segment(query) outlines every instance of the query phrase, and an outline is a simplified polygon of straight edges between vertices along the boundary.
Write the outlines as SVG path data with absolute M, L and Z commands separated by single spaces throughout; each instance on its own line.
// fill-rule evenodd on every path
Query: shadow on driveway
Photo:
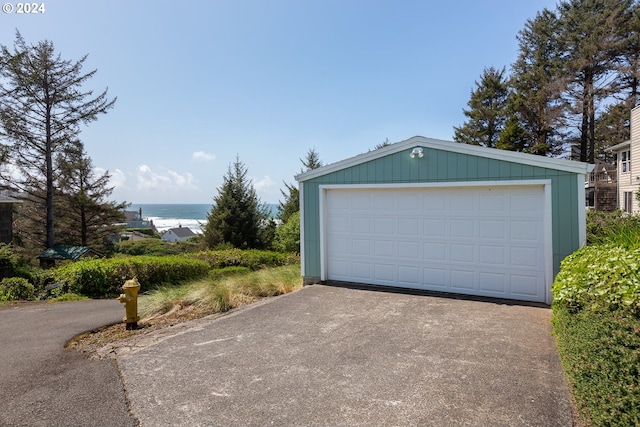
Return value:
M 143 426 L 167 425 L 256 426 L 274 425 L 319 426 L 568 426 L 572 424 L 568 393 L 551 333 L 549 308 L 508 302 L 382 291 L 349 286 L 312 285 L 294 293 L 269 300 L 215 319 L 204 319 L 191 330 L 134 353 L 118 357 L 134 414 Z

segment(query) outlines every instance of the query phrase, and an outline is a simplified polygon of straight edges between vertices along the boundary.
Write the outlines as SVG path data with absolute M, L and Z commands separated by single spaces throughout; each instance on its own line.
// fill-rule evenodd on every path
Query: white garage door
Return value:
M 483 187 L 330 189 L 325 192 L 323 234 L 324 242 L 325 272 L 329 280 L 393 286 L 531 301 L 545 302 L 548 288 L 546 277 L 545 254 L 545 207 L 544 186 L 499 186 Z

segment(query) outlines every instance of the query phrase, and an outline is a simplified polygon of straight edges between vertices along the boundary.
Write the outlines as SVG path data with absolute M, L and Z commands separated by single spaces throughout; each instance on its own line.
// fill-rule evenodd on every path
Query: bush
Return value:
M 625 426 L 640 425 L 640 320 L 637 316 L 614 312 L 595 312 L 588 310 L 573 313 L 564 307 L 554 306 L 553 323 L 556 340 L 563 367 L 573 391 L 573 396 L 579 412 L 587 425 L 598 426 Z
M 554 303 L 572 310 L 588 309 L 596 311 L 603 310 L 623 310 L 633 313 L 640 313 L 640 247 L 630 249 L 610 244 L 583 247 L 567 257 L 562 261 L 560 271 L 556 277 L 552 288 Z
M 23 278 L 15 277 L 10 278 L 5 278 L 0 281 L 0 301 L 23 300 L 32 300 L 35 296 L 35 290 L 33 285 Z
M 640 246 L 640 217 L 629 215 L 620 210 L 611 212 L 597 211 L 591 210 L 587 212 L 587 244 L 591 245 L 598 244 L 615 244 L 626 247 L 633 247 Z
M 119 244 L 117 248 L 117 252 L 127 255 L 150 255 L 155 256 L 174 255 L 198 251 L 200 249 L 198 244 L 193 242 L 179 242 L 173 243 L 165 242 L 159 239 L 149 238 L 135 241 L 124 241 Z
M 80 261 L 62 266 L 54 271 L 55 281 L 66 281 L 70 292 L 79 294 L 94 298 L 115 297 L 121 293 L 122 286 L 126 280 L 137 277 L 141 285 L 141 293 L 167 283 L 174 284 L 189 280 L 197 279 L 206 275 L 209 269 L 209 264 L 205 261 L 187 258 L 183 256 L 164 256 L 160 257 L 148 256 L 140 256 L 136 257 L 126 257 Z
M 273 245 L 274 249 L 283 252 L 291 252 L 299 254 L 300 252 L 300 212 L 296 212 L 291 214 L 287 221 L 277 229 L 275 239 Z
M 227 249 L 225 250 L 215 250 L 205 251 L 189 255 L 193 258 L 203 260 L 209 263 L 210 268 L 215 269 L 238 266 L 246 267 L 252 270 L 257 270 L 261 268 L 296 264 L 300 263 L 298 255 L 269 251 L 253 250 Z

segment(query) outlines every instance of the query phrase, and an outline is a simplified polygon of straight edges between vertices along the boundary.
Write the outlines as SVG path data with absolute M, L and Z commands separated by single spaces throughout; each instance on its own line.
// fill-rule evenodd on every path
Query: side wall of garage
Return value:
M 576 208 L 579 202 L 579 181 L 575 173 L 447 151 L 429 148 L 424 148 L 424 158 L 411 158 L 403 151 L 310 179 L 301 183 L 303 218 L 303 233 L 304 256 L 303 274 L 305 278 L 316 279 L 321 276 L 320 253 L 320 185 L 353 184 L 372 184 L 489 181 L 546 179 L 552 181 L 552 221 L 553 275 L 557 274 L 562 259 L 580 247 L 580 219 Z

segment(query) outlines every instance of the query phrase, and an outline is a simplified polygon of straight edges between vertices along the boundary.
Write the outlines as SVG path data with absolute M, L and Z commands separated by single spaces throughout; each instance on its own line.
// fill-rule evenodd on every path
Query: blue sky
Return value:
M 0 45 L 13 46 L 16 28 L 29 44 L 51 39 L 63 59 L 76 60 L 88 53 L 84 71 L 99 70 L 85 87 L 99 92 L 108 87 L 110 97 L 118 97 L 115 108 L 85 128 L 80 136 L 97 169 L 110 171 L 115 189 L 111 199 L 136 203 L 210 203 L 236 155 L 244 163 L 262 202 L 277 204 L 284 181 L 292 183 L 309 148 L 315 148 L 324 163 L 332 163 L 367 151 L 383 141 L 397 142 L 418 135 L 451 141 L 454 127 L 464 123 L 463 111 L 476 81 L 485 67 L 509 67 L 517 55 L 517 32 L 544 7 L 555 9 L 556 0 L 256 0 L 178 1 L 61 0 L 44 2 L 45 12 L 37 15 L 0 14 Z

